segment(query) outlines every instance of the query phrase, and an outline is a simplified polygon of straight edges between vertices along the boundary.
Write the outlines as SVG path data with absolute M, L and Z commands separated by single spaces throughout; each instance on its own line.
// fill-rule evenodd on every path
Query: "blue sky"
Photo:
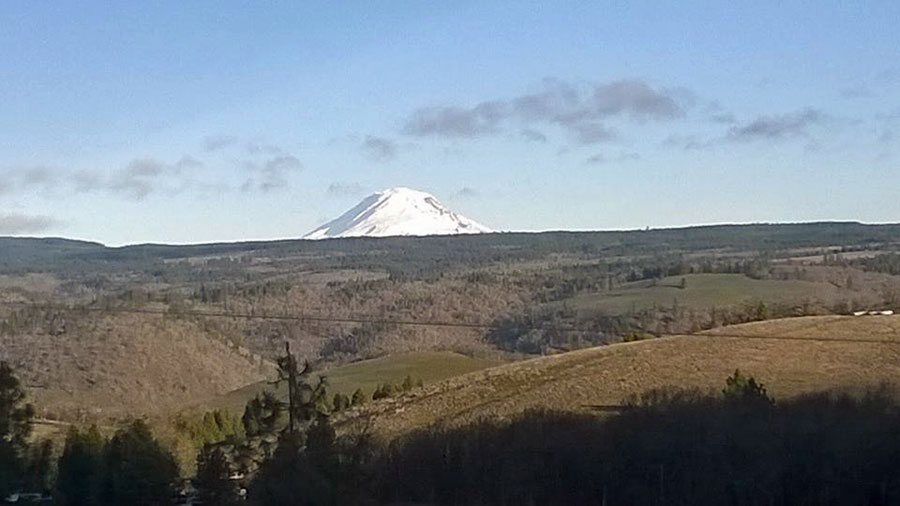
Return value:
M 64 236 L 120 244 L 140 242 L 192 242 L 297 237 L 348 208 L 369 193 L 391 186 L 408 186 L 432 192 L 449 206 L 498 230 L 643 228 L 708 223 L 839 219 L 872 222 L 900 221 L 900 17 L 899 2 L 672 2 L 456 2 L 3 2 L 0 14 L 0 234 Z

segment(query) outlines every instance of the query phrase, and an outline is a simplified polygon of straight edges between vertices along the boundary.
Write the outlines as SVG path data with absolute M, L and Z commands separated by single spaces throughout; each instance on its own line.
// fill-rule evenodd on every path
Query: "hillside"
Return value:
M 459 423 L 486 417 L 506 417 L 531 408 L 590 410 L 594 407 L 619 405 L 630 396 L 655 388 L 674 386 L 719 390 L 728 376 L 738 368 L 762 381 L 776 399 L 829 389 L 851 389 L 894 381 L 900 376 L 900 317 L 854 317 L 826 316 L 785 319 L 722 328 L 707 334 L 670 337 L 598 347 L 504 365 L 454 378 L 418 390 L 401 398 L 381 401 L 354 412 L 340 421 L 345 429 L 365 425 L 384 435 L 395 435 L 410 429 L 438 422 Z M 750 336 L 779 339 L 759 339 L 733 336 Z M 836 340 L 853 339 L 859 342 L 845 342 Z M 872 342 L 873 338 L 889 343 Z
M 452 352 L 435 351 L 433 352 L 417 352 L 398 354 L 341 365 L 314 373 L 315 377 L 321 375 L 327 378 L 329 392 L 350 395 L 357 389 L 361 389 L 369 399 L 378 386 L 384 383 L 401 384 L 407 375 L 428 385 L 449 378 L 484 369 L 501 364 L 499 360 L 471 357 Z M 268 382 L 259 382 L 236 390 L 201 404 L 199 409 L 224 409 L 234 413 L 241 413 L 248 401 L 260 393 L 273 388 Z M 283 387 L 279 392 L 284 399 L 288 396 Z
M 75 315 L 70 313 L 56 320 L 49 329 L 45 326 L 19 332 L 14 335 L 0 333 L 0 359 L 9 361 L 27 386 L 41 416 L 69 420 L 106 420 L 164 411 L 218 395 L 265 378 L 272 368 L 267 361 L 208 333 L 195 322 L 168 316 L 123 314 L 107 315 Z

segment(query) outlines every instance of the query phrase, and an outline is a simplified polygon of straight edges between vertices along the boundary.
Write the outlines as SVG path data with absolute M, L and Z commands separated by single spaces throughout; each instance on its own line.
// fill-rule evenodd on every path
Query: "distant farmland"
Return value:
M 595 312 L 613 315 L 618 315 L 654 307 L 670 307 L 674 304 L 697 310 L 705 310 L 713 306 L 734 305 L 762 300 L 771 303 L 791 301 L 796 302 L 804 299 L 830 301 L 840 295 L 840 289 L 826 282 L 794 280 L 753 279 L 741 274 L 691 274 L 683 276 L 668 277 L 657 281 L 643 281 L 630 283 L 608 292 L 581 295 L 565 300 L 564 303 L 581 313 Z M 680 287 L 684 279 L 684 288 Z

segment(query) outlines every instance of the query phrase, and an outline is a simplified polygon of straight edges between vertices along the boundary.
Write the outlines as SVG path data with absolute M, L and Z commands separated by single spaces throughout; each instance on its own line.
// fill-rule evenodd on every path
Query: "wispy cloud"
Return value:
M 704 109 L 704 112 L 710 122 L 718 124 L 733 124 L 737 122 L 735 115 L 724 109 L 718 101 L 710 101 Z
M 719 113 L 716 113 L 709 116 L 710 121 L 714 123 L 723 124 L 733 124 L 737 122 L 736 117 L 732 113 L 723 112 Z
M 454 196 L 458 198 L 472 199 L 481 197 L 481 192 L 473 187 L 465 186 L 456 192 Z
M 551 125 L 561 128 L 579 143 L 589 144 L 608 140 L 614 137 L 612 128 L 605 125 L 605 121 L 615 118 L 627 118 L 638 122 L 671 120 L 683 117 L 691 101 L 692 93 L 683 89 L 655 88 L 641 80 L 622 80 L 578 87 L 563 81 L 550 79 L 545 81 L 540 91 L 504 99 L 485 101 L 471 107 L 451 106 L 429 107 L 418 109 L 405 122 L 403 131 L 408 135 L 453 138 L 472 138 L 499 133 L 508 123 L 515 122 L 524 125 L 521 131 L 525 138 L 531 140 L 547 139 L 544 135 L 533 128 L 534 125 Z
M 742 125 L 737 125 L 729 130 L 728 139 L 736 141 L 773 140 L 807 136 L 810 126 L 822 123 L 827 119 L 827 115 L 817 109 L 807 108 L 796 112 L 786 114 L 762 116 Z
M 391 140 L 386 138 L 368 135 L 361 144 L 360 148 L 363 154 L 369 159 L 376 162 L 384 162 L 392 160 L 397 156 L 398 148 L 397 144 Z
M 597 165 L 604 164 L 608 161 L 605 155 L 599 153 L 589 157 L 585 160 L 585 164 L 592 165 Z
M 603 125 L 604 124 L 587 122 L 585 123 L 578 123 L 571 126 L 569 133 L 575 143 L 582 145 L 589 145 L 612 141 L 618 137 L 616 131 Z
M 212 152 L 227 148 L 236 145 L 238 142 L 238 138 L 230 135 L 217 135 L 204 138 L 203 143 L 204 152 Z
M 33 166 L 17 167 L 8 169 L 0 172 L 0 194 L 15 190 L 24 191 L 50 191 L 55 189 L 61 184 L 62 174 L 58 169 L 45 165 L 35 165 Z
M 208 172 L 203 161 L 190 155 L 186 155 L 172 162 L 153 157 L 134 158 L 121 166 L 110 170 L 94 169 L 69 170 L 59 167 L 40 165 L 8 168 L 0 171 L 0 195 L 14 191 L 42 195 L 51 198 L 64 198 L 68 196 L 96 192 L 102 192 L 130 199 L 142 200 L 153 194 L 177 194 L 188 190 L 221 192 L 229 189 L 217 176 Z M 268 191 L 286 185 L 286 174 L 301 169 L 300 161 L 294 155 L 284 154 L 271 157 L 252 160 L 233 168 L 250 170 L 250 183 L 242 186 L 244 190 Z
M 331 197 L 340 198 L 358 196 L 362 194 L 364 190 L 361 184 L 354 182 L 334 182 L 329 185 L 326 191 L 326 194 Z
M 299 171 L 304 168 L 298 158 L 292 155 L 286 154 L 267 159 L 261 162 L 248 161 L 243 165 L 252 174 L 241 187 L 242 191 L 259 190 L 263 192 L 268 192 L 287 188 L 288 184 L 288 174 Z
M 248 142 L 244 144 L 244 148 L 247 153 L 252 156 L 271 156 L 283 154 L 284 150 L 280 147 L 272 144 L 253 142 Z
M 63 223 L 51 217 L 40 215 L 29 215 L 18 213 L 10 213 L 8 214 L 0 214 L 0 234 L 17 234 L 38 233 L 60 227 Z
M 587 165 L 601 165 L 609 163 L 621 163 L 638 160 L 641 158 L 639 154 L 634 152 L 623 152 L 616 156 L 611 158 L 610 158 L 601 153 L 596 154 L 589 157 L 583 162 Z
M 546 143 L 548 140 L 547 136 L 541 132 L 537 130 L 529 128 L 525 128 L 520 131 L 520 135 L 527 141 L 532 142 Z
M 677 148 L 688 150 L 698 150 L 707 149 L 715 145 L 717 141 L 713 140 L 703 139 L 695 135 L 670 134 L 662 142 L 662 147 Z
M 131 161 L 122 168 L 115 171 L 106 179 L 94 173 L 86 172 L 77 173 L 73 175 L 77 188 L 88 191 L 99 187 L 117 193 L 140 200 L 157 191 L 166 191 L 170 193 L 176 193 L 185 187 L 191 171 L 205 167 L 202 162 L 192 156 L 184 156 L 173 163 L 167 163 L 155 158 L 138 158 Z
M 466 138 L 472 138 L 483 134 L 496 132 L 498 125 L 507 115 L 505 104 L 494 102 L 484 102 L 472 108 L 452 107 L 429 107 L 419 109 L 408 119 L 404 128 L 405 133 L 417 136 L 436 136 Z

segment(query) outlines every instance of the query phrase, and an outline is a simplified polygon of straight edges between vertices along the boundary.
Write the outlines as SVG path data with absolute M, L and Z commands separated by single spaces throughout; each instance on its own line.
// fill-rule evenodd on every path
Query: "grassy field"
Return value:
M 417 352 L 394 355 L 356 362 L 329 369 L 323 372 L 328 382 L 328 390 L 331 394 L 340 393 L 350 395 L 359 387 L 370 397 L 378 385 L 386 382 L 399 383 L 408 375 L 415 379 L 421 379 L 425 385 L 449 378 L 498 365 L 500 361 L 473 357 L 452 352 L 436 351 L 434 352 Z M 274 387 L 265 382 L 260 382 L 228 393 L 202 405 L 202 409 L 224 409 L 237 413 L 241 413 L 247 401 L 263 391 Z
M 671 337 L 599 347 L 503 365 L 428 385 L 401 398 L 379 401 L 345 415 L 337 424 L 348 430 L 366 424 L 385 436 L 391 436 L 436 422 L 459 423 L 486 417 L 506 417 L 530 408 L 589 410 L 594 406 L 620 405 L 627 397 L 655 388 L 674 386 L 716 391 L 722 388 L 725 378 L 739 368 L 765 384 L 776 399 L 814 391 L 837 389 L 857 389 L 900 379 L 900 317 L 858 317 L 827 316 L 785 319 L 728 327 L 707 334 Z M 769 336 L 779 339 L 756 339 Z M 872 338 L 887 342 L 871 342 Z
M 699 310 L 706 310 L 714 306 L 736 305 L 759 300 L 769 303 L 787 301 L 797 302 L 806 298 L 812 300 L 831 301 L 839 295 L 840 289 L 830 283 L 794 280 L 756 280 L 741 274 L 695 274 L 665 278 L 657 282 L 645 281 L 630 283 L 608 292 L 580 295 L 561 302 L 583 314 L 594 313 L 618 315 L 655 306 L 670 307 L 676 304 L 683 307 Z M 681 279 L 685 279 L 685 286 L 681 289 Z

